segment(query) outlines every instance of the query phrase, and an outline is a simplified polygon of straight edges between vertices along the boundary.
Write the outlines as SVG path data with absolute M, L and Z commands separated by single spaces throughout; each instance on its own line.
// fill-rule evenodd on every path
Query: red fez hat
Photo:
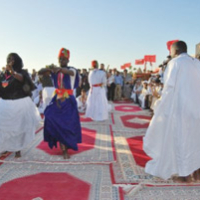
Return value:
M 93 68 L 96 68 L 98 66 L 98 62 L 95 60 L 93 60 L 91 64 Z
M 167 48 L 170 52 L 171 45 L 174 43 L 180 41 L 178 40 L 171 40 L 173 41 L 168 41 L 167 44 Z
M 68 60 L 70 56 L 70 51 L 64 48 L 61 48 L 58 55 L 58 58 L 63 57 L 67 58 Z

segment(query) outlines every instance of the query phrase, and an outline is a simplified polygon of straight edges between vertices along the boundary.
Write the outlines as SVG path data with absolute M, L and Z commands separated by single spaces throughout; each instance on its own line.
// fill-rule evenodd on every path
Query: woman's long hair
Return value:
M 23 66 L 23 62 L 21 58 L 18 54 L 14 53 L 10 53 L 7 57 L 7 59 L 11 56 L 15 57 L 14 58 L 14 63 L 13 67 L 14 71 L 19 72 L 22 70 Z

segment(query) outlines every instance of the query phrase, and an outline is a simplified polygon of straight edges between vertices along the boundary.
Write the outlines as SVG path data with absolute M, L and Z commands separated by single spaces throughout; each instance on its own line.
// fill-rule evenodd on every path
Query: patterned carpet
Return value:
M 27 148 L 22 151 L 22 157 L 18 159 L 15 159 L 13 154 L 6 158 L 4 161 L 11 162 L 29 162 L 36 163 L 41 162 L 39 163 L 46 162 L 60 162 L 77 164 L 80 163 L 110 163 L 115 161 L 113 150 L 114 141 L 112 136 L 110 132 L 110 125 L 90 125 L 82 125 L 82 129 L 83 143 L 79 144 L 79 151 L 74 151 L 70 150 L 71 158 L 66 160 L 63 159 L 62 154 L 58 144 L 58 148 L 50 149 L 49 148 L 47 143 L 43 142 L 43 130 L 36 134 L 36 138 L 32 144 Z
M 60 200 L 64 199 L 69 200 L 76 200 L 81 199 L 85 200 L 90 199 L 90 200 L 113 199 L 120 199 L 120 193 L 118 188 L 112 184 L 109 174 L 110 174 L 109 167 L 108 165 L 78 165 L 52 164 L 39 164 L 19 163 L 11 164 L 5 163 L 1 166 L 0 175 L 0 185 L 3 184 L 0 188 L 0 200 L 12 200 L 16 199 L 21 200 L 26 200 L 39 198 L 45 200 Z
M 124 192 L 124 200 L 199 200 L 200 198 L 200 186 L 166 186 L 168 187 L 158 186 L 157 187 L 153 186 L 139 185 L 128 189 L 125 191 Z
M 35 140 L 27 148 L 22 151 L 22 157 L 18 159 L 14 158 L 14 154 L 10 153 L 4 157 L 0 157 L 0 200 L 12 200 L 16 199 L 21 200 L 80 200 L 140 200 L 191 199 L 200 199 L 200 183 L 188 185 L 175 183 L 171 180 L 165 181 L 159 178 L 149 175 L 144 172 L 144 166 L 149 159 L 142 150 L 142 138 L 145 134 L 151 118 L 149 110 L 143 110 L 131 102 L 125 102 L 121 101 L 112 103 L 112 110 L 107 121 L 99 122 L 95 122 L 81 114 L 81 121 L 83 141 L 79 146 L 79 151 L 70 151 L 71 157 L 67 160 L 63 159 L 59 148 L 49 149 L 46 143 L 43 142 L 43 121 L 38 128 Z

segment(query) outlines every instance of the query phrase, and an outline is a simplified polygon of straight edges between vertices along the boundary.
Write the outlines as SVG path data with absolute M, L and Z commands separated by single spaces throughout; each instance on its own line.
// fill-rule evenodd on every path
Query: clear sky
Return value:
M 130 62 L 134 65 L 136 59 L 142 59 L 144 55 L 153 54 L 157 55 L 157 62 L 153 65 L 154 68 L 163 62 L 169 53 L 166 46 L 166 41 L 177 39 L 185 41 L 188 46 L 188 54 L 195 55 L 195 45 L 200 42 L 200 27 L 199 23 L 200 15 L 200 0 L 101 0 L 0 0 L 0 67 L 5 66 L 7 55 L 11 52 L 16 52 L 21 56 L 24 62 L 24 66 L 31 72 L 34 67 L 37 71 L 46 65 L 51 63 L 58 64 L 57 57 L 60 48 L 64 47 L 70 50 L 71 54 L 69 65 L 79 68 L 90 68 L 92 60 L 96 59 L 99 63 L 103 63 L 111 68 L 118 68 L 125 63 Z

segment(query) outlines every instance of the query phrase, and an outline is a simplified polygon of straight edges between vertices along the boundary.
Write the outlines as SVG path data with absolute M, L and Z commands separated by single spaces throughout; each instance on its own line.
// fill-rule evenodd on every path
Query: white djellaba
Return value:
M 90 71 L 88 78 L 89 84 L 90 84 L 90 88 L 86 104 L 86 112 L 85 116 L 95 121 L 100 121 L 107 120 L 108 118 L 108 114 L 111 109 L 110 104 L 109 106 L 108 101 L 105 93 L 105 89 L 104 85 L 106 85 L 107 81 L 105 72 L 101 70 L 97 69 L 93 69 L 95 70 Z M 101 83 L 103 84 L 102 86 L 94 87 L 91 85 L 99 84 Z
M 144 141 L 143 149 L 152 159 L 146 165 L 145 172 L 164 179 L 168 179 L 173 175 L 184 176 L 188 176 L 196 170 L 200 168 L 200 161 L 199 157 L 200 149 L 200 92 L 198 88 L 200 85 L 200 63 L 197 59 L 190 57 L 187 53 L 183 53 L 170 61 L 164 75 L 164 86 L 161 97 L 158 101 L 154 111 L 154 115 L 149 126 L 143 141 Z

